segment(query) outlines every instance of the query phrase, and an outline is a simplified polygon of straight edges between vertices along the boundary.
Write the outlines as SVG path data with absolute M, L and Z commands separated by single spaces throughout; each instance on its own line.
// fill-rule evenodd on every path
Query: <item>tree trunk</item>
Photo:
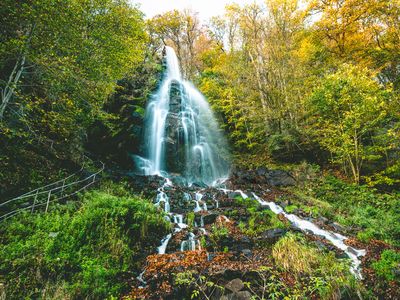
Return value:
M 4 115 L 5 110 L 7 107 L 14 93 L 17 86 L 19 80 L 24 70 L 25 66 L 25 56 L 23 55 L 22 57 L 18 58 L 12 71 L 9 77 L 9 79 L 6 85 L 1 94 L 0 115 L 0 120 L 2 120 Z

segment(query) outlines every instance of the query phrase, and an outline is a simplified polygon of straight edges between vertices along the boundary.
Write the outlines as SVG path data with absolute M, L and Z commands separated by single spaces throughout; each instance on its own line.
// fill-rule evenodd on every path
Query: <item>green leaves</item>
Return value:
M 396 280 L 400 283 L 400 277 L 398 273 L 397 274 L 400 263 L 400 253 L 393 250 L 384 250 L 381 255 L 381 256 L 379 260 L 372 263 L 372 268 L 376 271 L 378 275 L 388 280 Z
M 346 171 L 351 172 L 354 181 L 359 183 L 362 163 L 380 159 L 389 148 L 387 130 L 381 130 L 390 114 L 388 103 L 390 96 L 390 90 L 386 90 L 370 77 L 368 70 L 345 64 L 336 73 L 326 76 L 309 98 L 308 107 L 310 114 L 309 122 L 312 130 L 310 132 L 322 146 L 332 153 L 332 162 L 342 164 Z M 376 139 L 381 139 L 384 143 L 378 144 Z

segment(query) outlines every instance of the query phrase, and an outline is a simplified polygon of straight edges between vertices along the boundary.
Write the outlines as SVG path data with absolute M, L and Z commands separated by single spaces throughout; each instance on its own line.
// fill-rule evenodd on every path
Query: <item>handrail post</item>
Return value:
M 34 211 L 35 205 L 36 203 L 39 190 L 38 191 L 37 189 L 36 194 L 34 198 L 34 201 L 31 212 L 32 214 Z
M 52 191 L 50 190 L 48 194 L 47 203 L 46 204 L 46 208 L 45 212 L 47 213 L 49 205 L 51 194 Z
M 63 197 L 64 192 L 64 188 L 66 179 L 65 180 L 64 178 L 62 187 L 61 192 L 61 197 Z
M 94 174 L 92 183 L 94 183 L 95 182 L 96 174 Z

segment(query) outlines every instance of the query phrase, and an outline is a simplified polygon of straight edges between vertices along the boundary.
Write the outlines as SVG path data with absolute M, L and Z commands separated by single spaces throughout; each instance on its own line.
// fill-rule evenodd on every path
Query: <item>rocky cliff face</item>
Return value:
M 166 121 L 165 149 L 166 153 L 166 169 L 171 173 L 182 175 L 184 174 L 186 164 L 185 151 L 183 136 L 184 129 L 181 116 L 180 115 L 182 108 L 183 86 L 179 82 L 174 80 L 170 83 L 169 95 L 170 99 L 169 106 L 169 112 Z

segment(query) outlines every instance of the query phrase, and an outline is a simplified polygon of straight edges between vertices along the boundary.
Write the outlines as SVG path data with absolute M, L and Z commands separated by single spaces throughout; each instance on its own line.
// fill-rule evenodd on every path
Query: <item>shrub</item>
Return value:
M 282 238 L 274 245 L 272 253 L 274 259 L 277 265 L 288 271 L 293 272 L 296 274 L 306 273 L 307 274 L 311 274 L 315 266 L 317 259 L 317 254 L 316 250 L 306 246 L 301 241 L 296 235 L 290 233 Z
M 400 276 L 398 272 L 399 272 L 400 268 L 400 252 L 396 252 L 392 250 L 384 250 L 381 255 L 380 260 L 376 261 L 377 262 L 372 263 L 372 267 L 376 272 L 378 275 L 386 279 L 387 280 L 395 280 L 399 282 L 400 282 Z

